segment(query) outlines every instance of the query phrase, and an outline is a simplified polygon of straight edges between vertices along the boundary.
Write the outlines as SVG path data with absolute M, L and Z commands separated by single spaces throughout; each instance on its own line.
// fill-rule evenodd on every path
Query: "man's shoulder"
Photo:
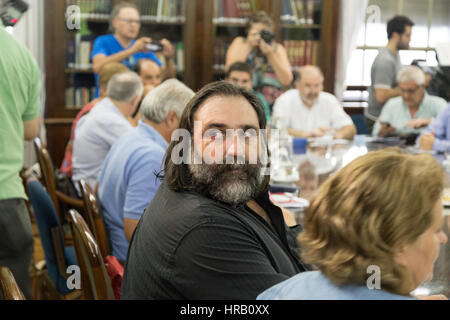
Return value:
M 389 110 L 398 108 L 398 107 L 403 105 L 403 100 L 401 96 L 397 96 L 397 97 L 390 98 L 383 107 L 383 110 Z
M 441 97 L 432 95 L 426 95 L 425 97 L 425 101 L 427 104 L 431 104 L 435 106 L 443 107 L 447 106 L 447 101 Z
M 300 103 L 299 94 L 299 93 L 297 89 L 289 89 L 283 93 L 278 97 L 277 101 L 285 102 L 286 101 L 295 102 L 297 99 Z
M 338 99 L 333 94 L 323 91 L 322 91 L 319 96 L 319 99 L 330 103 L 330 102 L 335 104 L 340 105 Z
M 97 37 L 95 41 L 95 43 L 99 43 L 103 44 L 104 43 L 108 43 L 114 40 L 114 35 L 112 34 L 105 34 L 107 35 L 102 35 Z

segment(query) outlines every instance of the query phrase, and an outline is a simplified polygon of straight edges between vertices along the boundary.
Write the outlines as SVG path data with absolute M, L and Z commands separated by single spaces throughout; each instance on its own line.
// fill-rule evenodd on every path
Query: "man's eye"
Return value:
M 256 137 L 257 135 L 256 131 L 254 130 L 249 130 L 241 132 L 239 136 L 243 138 L 247 138 Z
M 221 131 L 217 130 L 209 130 L 205 133 L 205 137 L 212 140 L 221 139 L 223 137 L 223 133 Z

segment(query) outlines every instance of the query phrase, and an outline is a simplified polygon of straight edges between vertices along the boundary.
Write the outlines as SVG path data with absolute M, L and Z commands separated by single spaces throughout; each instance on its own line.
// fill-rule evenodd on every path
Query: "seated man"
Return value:
M 161 84 L 162 80 L 161 71 L 161 67 L 155 62 L 149 59 L 142 59 L 137 62 L 135 69 L 135 72 L 140 76 L 144 86 L 151 86 L 156 87 Z
M 259 99 L 264 109 L 267 121 L 270 121 L 271 115 L 271 111 L 269 105 L 264 97 L 261 92 L 257 92 L 253 91 L 253 85 L 252 72 L 251 68 L 249 64 L 244 62 L 236 62 L 230 66 L 227 72 L 226 71 L 225 81 L 229 82 L 242 87 L 249 91 L 252 91 Z
M 302 227 L 288 228 L 283 211 L 270 202 L 268 191 L 270 176 L 265 176 L 259 153 L 267 154 L 267 147 L 259 149 L 260 129 L 267 128 L 264 112 L 257 98 L 245 89 L 220 81 L 208 85 L 198 92 L 186 107 L 180 121 L 179 138 L 173 139 L 167 150 L 162 183 L 152 201 L 142 216 L 131 241 L 122 284 L 122 299 L 253 299 L 266 288 L 304 270 L 310 270 L 300 261 L 296 238 Z
M 78 123 L 81 118 L 92 110 L 93 107 L 106 96 L 106 91 L 109 80 L 117 73 L 126 72 L 130 70 L 124 65 L 120 63 L 113 63 L 108 64 L 104 66 L 99 76 L 100 96 L 99 98 L 93 100 L 83 107 L 77 115 L 72 125 L 70 138 L 67 144 L 65 149 L 65 153 L 63 161 L 61 165 L 60 171 L 64 173 L 71 178 L 72 176 L 72 161 L 73 143 L 75 135 L 75 131 Z
M 396 97 L 389 100 L 385 105 L 378 120 L 375 124 L 372 135 L 382 137 L 396 135 L 407 135 L 420 134 L 430 123 L 445 106 L 447 101 L 439 97 L 429 95 L 426 91 L 426 80 L 424 72 L 419 68 L 415 66 L 409 66 L 402 69 L 397 76 L 397 82 L 401 93 L 401 97 Z
M 338 100 L 330 93 L 323 92 L 323 85 L 324 77 L 320 69 L 315 66 L 304 66 L 300 68 L 295 81 L 295 89 L 291 89 L 282 94 L 275 102 L 272 118 L 278 118 L 283 128 L 287 128 L 289 134 L 295 137 L 301 137 L 305 138 L 316 137 L 320 137 L 331 134 L 335 139 L 352 139 L 356 133 L 356 129 L 350 117 L 345 112 Z
M 155 175 L 161 171 L 164 156 L 173 131 L 177 128 L 183 111 L 186 105 L 194 95 L 193 91 L 177 80 L 171 78 L 153 90 L 145 97 L 141 106 L 141 120 L 137 127 L 126 133 L 116 141 L 106 157 L 99 179 L 99 188 L 98 193 L 102 208 L 106 227 L 109 231 L 112 248 L 112 253 L 120 261 L 125 261 L 131 237 L 142 214 L 154 196 L 160 184 L 160 180 Z
M 434 151 L 440 153 L 450 152 L 450 104 L 448 104 L 446 108 L 441 111 L 436 118 L 432 121 L 428 127 L 417 140 L 420 149 L 427 151 Z
M 116 74 L 109 82 L 107 88 L 107 97 L 100 101 L 93 110 L 79 121 L 75 135 L 73 147 L 73 180 L 76 187 L 78 181 L 83 178 L 90 184 L 92 188 L 95 188 L 102 166 L 104 160 L 113 143 L 122 135 L 133 127 L 127 119 L 134 113 L 143 93 L 143 88 L 142 81 L 136 73 L 132 72 Z

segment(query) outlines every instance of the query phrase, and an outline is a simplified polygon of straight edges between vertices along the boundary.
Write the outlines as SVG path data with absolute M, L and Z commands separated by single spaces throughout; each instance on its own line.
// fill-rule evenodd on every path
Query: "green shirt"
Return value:
M 40 111 L 40 92 L 41 88 L 40 79 L 40 72 L 36 62 L 28 50 L 8 33 L 6 31 L 4 27 L 0 24 L 0 143 L 0 200 L 18 198 L 26 198 L 22 182 L 18 172 L 23 168 L 24 156 L 24 122 L 33 120 L 39 117 Z
M 384 106 L 381 112 L 379 119 L 382 122 L 386 122 L 397 129 L 396 134 L 402 135 L 413 134 L 420 134 L 426 127 L 417 129 L 406 127 L 406 124 L 413 119 L 431 119 L 436 117 L 441 110 L 445 108 L 447 104 L 445 100 L 439 97 L 430 95 L 425 92 L 423 100 L 413 118 L 407 106 L 403 102 L 402 97 L 391 98 Z M 374 136 L 378 136 L 381 126 L 378 120 L 375 124 L 372 134 Z

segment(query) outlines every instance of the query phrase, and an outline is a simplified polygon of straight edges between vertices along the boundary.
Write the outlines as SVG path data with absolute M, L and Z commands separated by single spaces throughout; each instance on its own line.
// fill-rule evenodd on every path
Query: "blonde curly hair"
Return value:
M 304 229 L 299 238 L 304 261 L 315 266 L 336 285 L 354 284 L 365 286 L 367 279 L 367 268 L 371 265 L 378 265 L 381 270 L 381 288 L 397 294 L 408 295 L 406 270 L 394 262 L 394 255 L 402 246 L 413 243 L 432 223 L 434 206 L 441 195 L 444 183 L 444 173 L 440 164 L 430 155 L 411 155 L 402 153 L 397 147 L 369 153 L 356 159 L 324 183 L 318 190 L 305 216 Z

